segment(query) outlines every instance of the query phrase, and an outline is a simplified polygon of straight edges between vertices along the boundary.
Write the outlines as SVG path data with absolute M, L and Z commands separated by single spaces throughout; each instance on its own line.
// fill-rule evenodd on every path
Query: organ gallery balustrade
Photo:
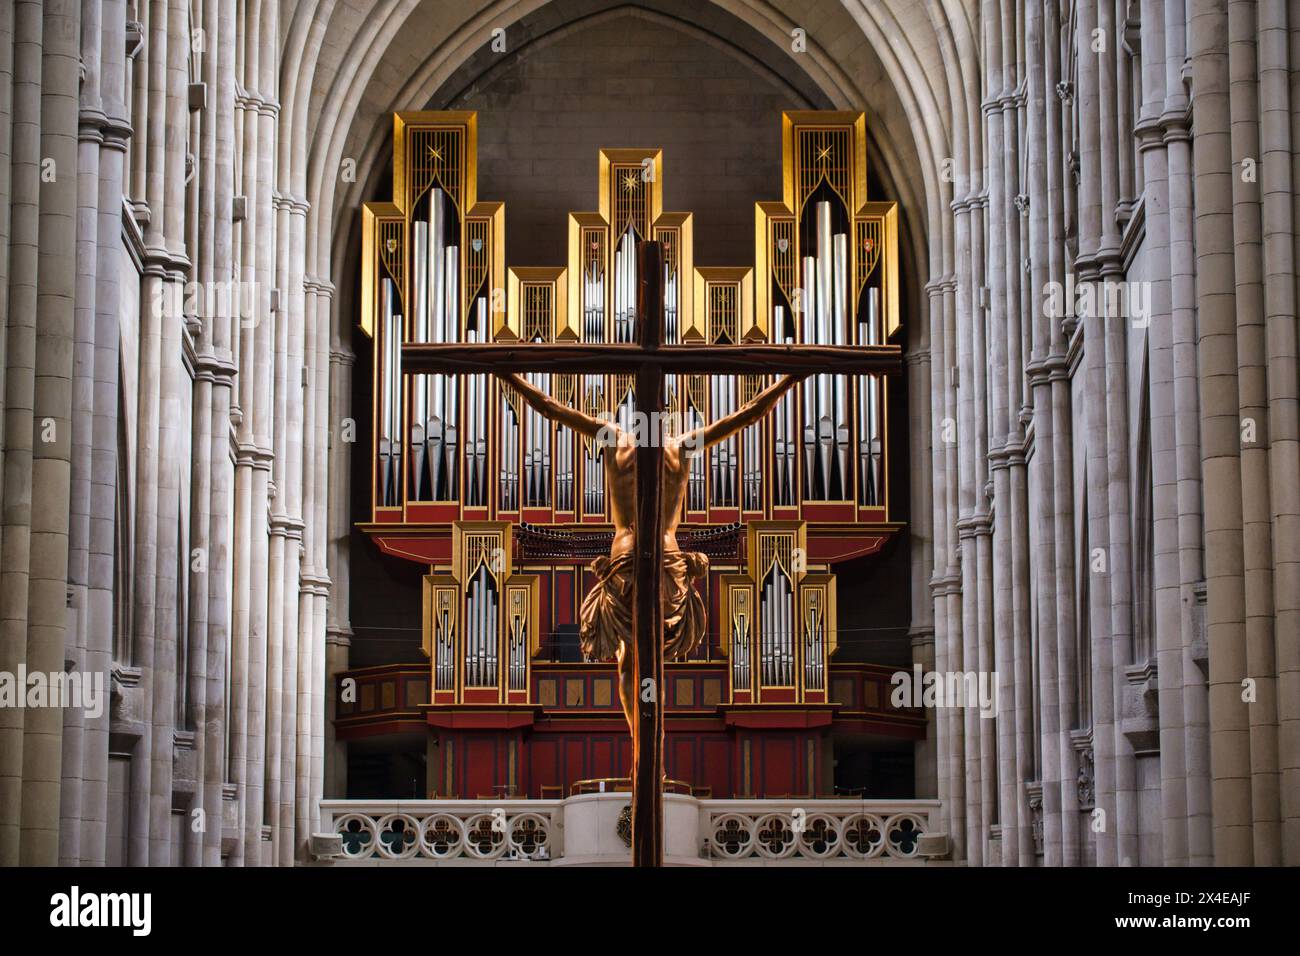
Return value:
M 369 801 L 325 800 L 321 804 L 323 830 L 341 837 L 340 853 L 329 862 L 345 865 L 381 865 L 387 863 L 552 865 L 566 861 L 565 820 L 586 830 L 595 818 L 581 815 L 593 798 L 625 804 L 628 797 L 611 793 L 577 798 L 582 804 L 560 800 L 481 800 Z M 677 796 L 695 816 L 695 827 L 685 838 L 696 859 L 715 865 L 750 865 L 778 861 L 798 861 L 810 865 L 916 865 L 929 862 L 920 838 L 931 832 L 938 801 L 836 800 L 716 800 Z M 618 822 L 605 840 L 617 846 Z M 591 833 L 583 832 L 583 844 L 591 843 Z

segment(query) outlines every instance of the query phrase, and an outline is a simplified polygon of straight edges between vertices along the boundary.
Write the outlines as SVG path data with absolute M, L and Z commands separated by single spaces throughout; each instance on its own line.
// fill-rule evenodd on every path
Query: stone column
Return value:
M 314 529 L 312 557 L 316 589 L 313 623 L 312 729 L 311 824 L 305 839 L 320 828 L 320 804 L 324 790 L 325 756 L 326 667 L 325 646 L 328 623 L 328 599 L 332 586 L 327 570 L 327 531 L 329 520 L 328 484 L 329 480 L 329 399 L 331 330 L 333 323 L 333 287 L 327 283 L 319 283 L 315 300 L 316 311 L 314 372 L 310 393 L 315 409 L 312 420 L 315 437 L 312 459 L 314 478 L 311 513 Z
M 1153 542 L 1152 617 L 1159 689 L 1158 708 L 1161 783 L 1162 855 L 1166 865 L 1185 865 L 1187 857 L 1186 757 L 1183 738 L 1182 669 L 1177 519 L 1176 435 L 1174 417 L 1171 290 L 1169 246 L 1170 228 L 1167 150 L 1159 117 L 1165 100 L 1164 0 L 1145 0 L 1142 7 L 1143 97 L 1136 133 L 1144 181 L 1147 248 L 1152 258 L 1148 340 Z
M 1138 864 L 1138 803 L 1135 756 L 1123 730 L 1128 689 L 1127 665 L 1134 663 L 1132 643 L 1132 551 L 1128 475 L 1130 462 L 1127 351 L 1128 321 L 1120 307 L 1121 299 L 1113 303 L 1107 289 L 1125 281 L 1118 216 L 1124 167 L 1119 154 L 1129 148 L 1127 141 L 1132 129 L 1124 129 L 1121 144 L 1119 123 L 1125 112 L 1118 100 L 1125 86 L 1116 79 L 1123 67 L 1118 56 L 1123 31 L 1117 30 L 1115 0 L 1098 0 L 1097 26 L 1103 32 L 1104 44 L 1095 58 L 1098 76 L 1099 167 L 1101 232 L 1095 260 L 1102 285 L 1096 299 L 1103 334 L 1106 444 L 1105 448 L 1106 550 L 1109 601 L 1103 631 L 1109 631 L 1111 679 L 1105 686 L 1097 685 L 1097 693 L 1110 693 L 1115 770 L 1115 820 L 1109 821 L 1116 839 L 1115 851 L 1120 865 Z
M 1259 5 L 1258 71 L 1260 110 L 1260 199 L 1262 208 L 1264 307 L 1268 364 L 1267 387 L 1272 536 L 1273 606 L 1275 635 L 1300 634 L 1300 558 L 1293 545 L 1300 540 L 1300 481 L 1296 481 L 1296 462 L 1300 460 L 1300 426 L 1298 422 L 1296 301 L 1300 253 L 1295 234 L 1296 219 L 1300 216 L 1300 148 L 1300 20 L 1293 2 L 1289 15 L 1282 0 L 1263 0 Z M 1281 863 L 1290 866 L 1300 865 L 1300 641 L 1283 639 L 1275 644 L 1280 787 Z M 1288 15 L 1290 47 L 1287 51 Z
M 1173 326 L 1173 386 L 1179 570 L 1181 609 L 1179 652 L 1181 657 L 1184 757 L 1186 766 L 1188 865 L 1211 864 L 1207 689 L 1196 649 L 1198 625 L 1196 590 L 1203 577 L 1200 434 L 1195 302 L 1195 278 L 1189 104 L 1183 81 L 1186 29 L 1184 0 L 1167 0 L 1164 7 L 1165 65 L 1165 107 L 1160 119 L 1169 167 L 1170 298 Z
M 124 0 L 104 0 L 101 14 L 100 93 L 102 117 L 97 216 L 93 405 L 88 584 L 86 613 L 93 626 L 88 628 L 85 673 L 102 675 L 105 697 L 103 714 L 86 722 L 86 759 L 82 771 L 84 790 L 81 811 L 81 864 L 102 866 L 106 859 L 111 674 L 117 533 L 120 333 L 120 290 L 122 211 L 125 154 L 131 131 L 126 110 L 126 12 Z
M 230 526 L 233 470 L 231 466 L 231 410 L 235 364 L 232 346 L 237 330 L 240 297 L 231 296 L 229 309 L 212 317 L 213 366 L 211 452 L 213 467 L 209 509 L 210 535 L 209 572 L 207 576 L 208 634 L 203 730 L 203 807 L 204 811 L 203 864 L 214 867 L 221 863 L 223 792 L 227 777 L 232 696 L 227 693 L 228 642 L 231 638 L 231 607 L 226 594 L 232 572 Z M 232 201 L 234 189 L 234 108 L 235 0 L 208 0 L 216 33 L 210 33 L 212 66 L 213 182 L 213 275 L 223 282 L 236 278 L 233 255 Z
M 53 162 L 56 179 L 45 181 L 41 190 L 37 274 L 35 387 L 33 413 L 38 433 L 32 453 L 31 551 L 26 660 L 29 672 L 52 674 L 64 671 L 68 566 L 68 495 L 70 486 L 76 230 L 79 105 L 78 101 L 80 0 L 51 1 L 44 4 L 41 103 L 41 157 Z M 52 865 L 57 861 L 63 715 L 59 708 L 29 708 L 24 722 L 20 864 Z
M 1224 0 L 1191 0 L 1190 39 L 1195 115 L 1194 166 L 1197 313 L 1199 324 L 1202 466 L 1205 485 L 1205 543 L 1208 599 L 1207 612 L 1210 671 L 1210 737 L 1214 827 L 1214 859 L 1218 865 L 1249 865 L 1252 860 L 1249 716 L 1241 697 L 1246 668 L 1238 393 L 1233 262 L 1232 198 L 1226 7 Z
M 287 472 L 287 423 L 288 375 L 301 375 L 299 366 L 290 363 L 288 339 L 291 326 L 297 317 L 286 306 L 287 289 L 284 283 L 284 269 L 278 261 L 273 279 L 281 301 L 274 325 L 273 392 L 272 429 L 274 448 L 271 471 L 275 489 L 269 526 L 266 664 L 264 818 L 271 829 L 271 864 L 276 862 L 281 835 L 279 818 L 281 779 L 280 765 L 282 746 L 285 668 L 284 654 L 286 605 L 292 600 L 293 586 L 285 574 L 286 554 L 296 542 L 285 540 L 291 533 L 288 499 L 295 493 Z M 276 237 L 283 236 L 288 217 L 285 198 L 277 194 L 272 203 Z M 280 258 L 280 242 L 276 242 L 276 259 Z
M 0 668 L 14 674 L 27 660 L 27 628 L 29 616 L 29 568 L 31 553 L 33 443 L 35 439 L 34 401 L 36 357 L 37 268 L 41 185 L 41 156 L 42 12 L 40 2 L 20 0 L 13 5 L 13 122 L 10 191 L 12 200 L 5 366 L 5 475 L 0 522 L 4 523 L 0 560 Z M 0 707 L 0 865 L 15 866 L 20 861 L 24 709 Z
M 91 445 L 94 402 L 95 326 L 100 147 L 103 141 L 100 84 L 101 11 L 97 4 L 85 3 L 82 10 L 81 62 L 84 73 L 80 88 L 73 363 L 71 439 L 72 450 L 69 503 L 68 630 L 65 639 L 65 658 L 78 678 L 88 678 L 85 647 L 89 631 L 87 602 L 89 566 Z M 65 706 L 62 712 L 63 725 L 59 849 L 59 865 L 75 865 L 81 858 L 82 773 L 88 757 L 84 739 L 85 710 L 79 706 Z
M 1262 215 L 1258 177 L 1245 176 L 1244 164 L 1260 156 L 1259 102 L 1256 49 L 1256 3 L 1232 0 L 1228 10 L 1229 104 L 1232 186 L 1233 255 L 1240 427 L 1245 648 L 1245 675 L 1254 682 L 1255 699 L 1248 707 L 1251 778 L 1253 856 L 1254 865 L 1280 865 L 1281 854 L 1276 683 L 1274 642 L 1272 514 L 1269 475 L 1268 420 L 1268 383 L 1262 271 Z
M 1027 369 L 1032 398 L 1034 456 L 1031 465 L 1037 475 L 1039 494 L 1033 520 L 1038 531 L 1033 561 L 1036 596 L 1034 611 L 1038 624 L 1041 779 L 1043 803 L 1043 863 L 1048 866 L 1061 866 L 1062 844 L 1061 808 L 1064 786 L 1061 777 L 1061 746 L 1055 602 L 1048 597 L 1055 591 L 1054 484 L 1054 442 L 1051 387 L 1047 359 L 1054 316 L 1049 315 L 1042 296 L 1049 280 L 1048 229 L 1047 112 L 1056 102 L 1054 87 L 1047 74 L 1043 17 L 1038 6 L 1032 4 L 1026 9 L 1025 42 L 1027 87 L 1026 146 L 1028 221 L 1029 290 L 1025 297 L 1027 307 L 1032 310 L 1032 351 Z
M 1091 662 L 1091 700 L 1085 701 L 1085 714 L 1091 716 L 1097 801 L 1104 814 L 1104 827 L 1095 833 L 1098 865 L 1117 865 L 1116 834 L 1118 827 L 1116 780 L 1112 643 L 1109 638 L 1111 609 L 1110 574 L 1114 556 L 1109 544 L 1108 493 L 1107 403 L 1100 401 L 1085 406 L 1087 494 L 1088 573 Z M 1094 30 L 1098 27 L 1096 3 L 1082 3 L 1078 8 L 1076 42 L 1080 55 L 1078 63 L 1078 103 L 1081 177 L 1078 196 L 1079 254 L 1075 263 L 1077 284 L 1095 283 L 1100 276 L 1097 255 L 1103 240 L 1104 204 L 1102 176 L 1099 62 L 1092 51 Z M 1077 318 L 1083 327 L 1083 366 L 1087 391 L 1096 397 L 1106 394 L 1105 335 L 1101 310 L 1095 306 Z
M 351 636 L 349 609 L 351 508 L 349 480 L 353 443 L 344 439 L 349 435 L 355 438 L 355 421 L 345 427 L 345 421 L 351 417 L 351 380 L 354 356 L 341 342 L 334 330 L 330 364 L 329 398 L 330 402 L 328 457 L 328 547 L 327 566 L 331 584 L 326 642 L 326 677 L 324 701 L 324 746 L 325 750 L 324 795 L 337 799 L 347 795 L 347 747 L 335 738 L 334 723 L 337 707 L 336 676 L 349 668 Z M 312 280 L 314 286 L 320 287 L 319 280 Z M 338 327 L 331 321 L 332 331 Z
M 6 367 L 6 346 L 9 310 L 7 291 L 9 287 L 9 246 L 11 231 L 10 189 L 13 156 L 14 14 L 14 4 L 7 4 L 0 12 L 0 291 L 0 347 L 0 401 L 5 397 Z M 5 479 L 5 415 L 0 410 L 0 502 L 3 502 Z M 3 523 L 0 521 L 0 554 L 3 554 Z
M 256 82 L 257 43 L 246 40 L 255 31 L 260 4 L 253 2 L 241 7 L 235 31 L 244 48 L 232 65 L 243 68 L 239 80 L 244 90 L 235 99 L 235 121 L 240 148 L 238 157 L 244 214 L 239 226 L 238 276 L 246 291 L 240 301 L 254 300 L 251 315 L 241 313 L 237 335 L 238 398 L 237 453 L 235 473 L 232 607 L 230 733 L 230 766 L 228 782 L 237 787 L 236 840 L 229 854 L 230 865 L 244 866 L 250 841 L 245 822 L 250 802 L 249 758 L 250 714 L 257 691 L 250 688 L 251 653 L 257 638 L 251 632 L 253 566 L 256 536 L 253 512 L 265 504 L 265 474 L 259 483 L 255 478 L 260 459 L 254 420 L 259 389 L 257 362 L 267 360 L 257 350 L 256 326 L 269 321 L 261 298 L 255 261 L 257 242 L 257 154 L 258 132 L 256 102 L 247 95 Z

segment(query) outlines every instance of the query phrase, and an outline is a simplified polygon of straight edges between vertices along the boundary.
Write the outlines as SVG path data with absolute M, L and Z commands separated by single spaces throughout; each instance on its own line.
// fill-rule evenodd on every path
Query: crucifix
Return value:
M 612 618 L 627 630 L 619 647 L 620 691 L 633 740 L 632 865 L 663 866 L 664 666 L 666 636 L 681 650 L 703 623 L 682 625 L 682 616 L 692 614 L 693 577 L 701 570 L 676 550 L 675 527 L 684 487 L 682 458 L 757 422 L 797 380 L 811 374 L 882 374 L 899 369 L 898 348 L 885 346 L 739 344 L 713 347 L 663 344 L 664 252 L 661 242 L 638 242 L 636 343 L 405 344 L 401 353 L 405 374 L 493 374 L 501 377 L 544 416 L 560 421 L 586 436 L 606 438 L 606 473 L 610 480 L 615 534 L 607 573 L 631 583 L 631 598 L 620 617 L 615 599 Z M 730 416 L 677 437 L 665 437 L 658 426 L 647 429 L 634 440 L 612 425 L 555 401 L 519 378 L 519 373 L 537 371 L 566 374 L 633 373 L 636 408 L 652 421 L 665 409 L 665 374 L 779 374 L 785 376 Z M 665 603 L 673 612 L 670 628 L 665 627 Z M 665 594 L 665 578 L 674 594 Z

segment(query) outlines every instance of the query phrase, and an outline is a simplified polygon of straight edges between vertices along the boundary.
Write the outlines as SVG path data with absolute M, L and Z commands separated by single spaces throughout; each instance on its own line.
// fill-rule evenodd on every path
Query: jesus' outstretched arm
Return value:
M 595 439 L 603 430 L 607 433 L 613 427 L 610 422 L 591 416 L 558 401 L 535 387 L 514 372 L 497 375 L 501 380 L 519 393 L 523 399 L 541 415 L 550 420 L 556 421 L 571 428 L 580 434 Z
M 766 388 L 738 410 L 718 420 L 683 434 L 679 440 L 683 448 L 699 451 L 717 444 L 760 420 L 772 409 L 788 390 L 804 377 L 800 375 L 787 375 Z

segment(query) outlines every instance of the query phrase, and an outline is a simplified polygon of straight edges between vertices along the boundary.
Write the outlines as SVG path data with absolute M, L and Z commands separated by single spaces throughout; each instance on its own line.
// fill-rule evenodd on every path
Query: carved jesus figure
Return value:
M 514 373 L 499 377 L 541 415 L 564 425 L 602 445 L 605 472 L 608 479 L 614 532 L 609 556 L 596 559 L 591 566 L 598 580 L 581 605 L 580 641 L 585 654 L 596 659 L 617 658 L 621 704 L 630 729 L 636 725 L 634 655 L 630 645 L 632 634 L 633 567 L 636 536 L 636 447 L 639 440 L 659 440 L 662 446 L 662 526 L 664 559 L 663 580 L 665 659 L 685 657 L 698 645 L 706 630 L 706 608 L 693 582 L 707 574 L 708 562 L 704 554 L 681 552 L 675 536 L 688 483 L 691 458 L 759 421 L 802 376 L 785 376 L 736 411 L 716 421 L 676 436 L 659 427 L 640 435 L 627 432 L 611 420 L 595 417 L 556 401 Z

